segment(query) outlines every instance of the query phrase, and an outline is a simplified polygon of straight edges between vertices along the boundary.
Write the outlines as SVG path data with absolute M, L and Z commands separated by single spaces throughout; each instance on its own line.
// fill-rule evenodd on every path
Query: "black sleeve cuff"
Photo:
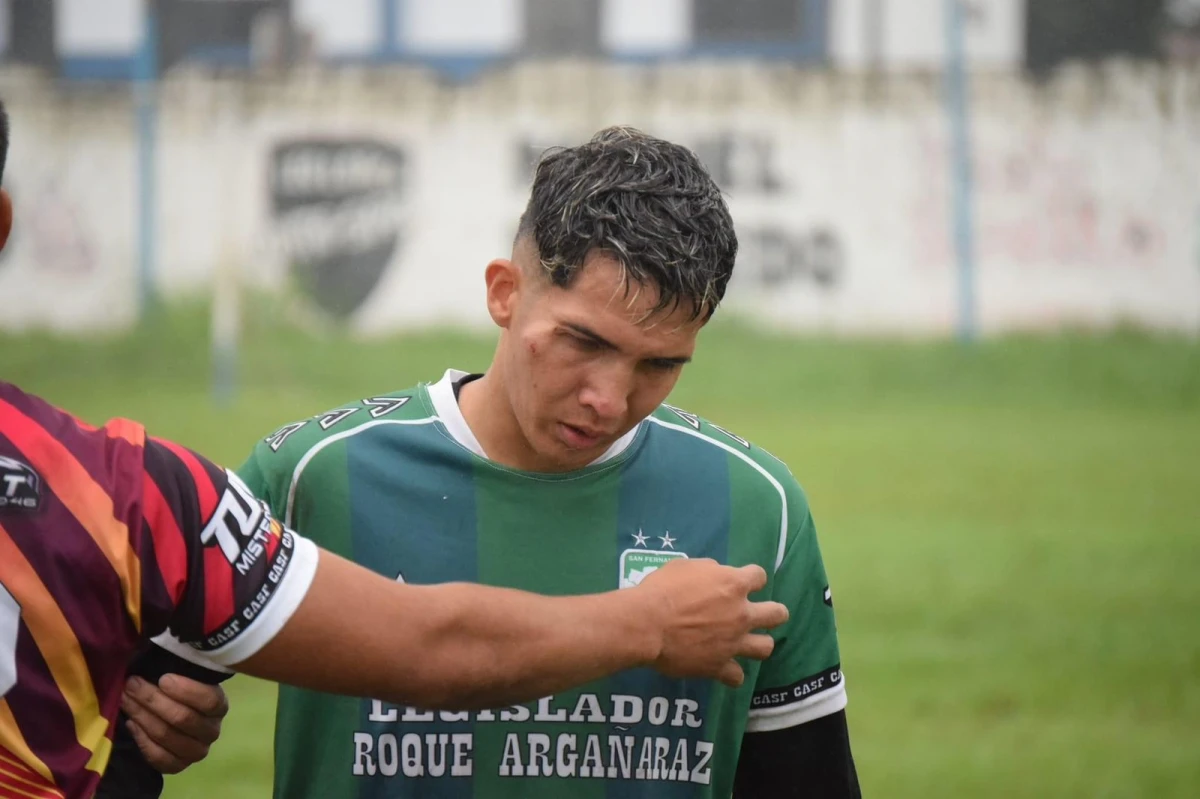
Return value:
M 850 747 L 846 714 L 843 710 L 794 727 L 769 732 L 749 733 L 744 736 L 735 780 L 734 799 L 861 799 L 861 792 Z

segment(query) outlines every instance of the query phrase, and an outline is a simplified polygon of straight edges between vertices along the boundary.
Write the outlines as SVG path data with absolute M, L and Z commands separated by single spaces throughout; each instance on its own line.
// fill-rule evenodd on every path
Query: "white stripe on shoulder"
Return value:
M 770 732 L 793 727 L 830 715 L 846 708 L 848 701 L 844 680 L 838 685 L 804 701 L 780 707 L 765 709 L 750 709 L 745 733 Z
M 652 416 L 649 420 L 657 425 L 692 436 L 724 450 L 736 456 L 759 472 L 774 488 L 778 492 L 781 502 L 781 514 L 780 531 L 775 564 L 776 572 L 782 563 L 786 547 L 788 528 L 788 511 L 786 494 L 781 484 L 764 468 L 744 453 L 725 443 L 711 438 L 692 428 L 669 423 Z
M 293 510 L 298 483 L 303 471 L 316 455 L 327 446 L 343 439 L 354 436 L 371 428 L 382 425 L 418 425 L 431 424 L 439 421 L 435 415 L 421 419 L 407 420 L 382 419 L 367 422 L 357 427 L 333 435 L 316 442 L 299 460 L 294 469 L 288 492 L 284 520 L 285 526 L 291 527 L 293 522 Z

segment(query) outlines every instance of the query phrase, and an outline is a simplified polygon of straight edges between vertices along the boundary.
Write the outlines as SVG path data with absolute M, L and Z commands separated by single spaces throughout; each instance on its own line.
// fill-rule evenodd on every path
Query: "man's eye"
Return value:
M 646 366 L 653 371 L 660 372 L 671 372 L 681 367 L 681 363 L 673 361 L 646 361 Z
M 590 352 L 599 350 L 601 346 L 599 343 L 591 339 L 583 338 L 575 336 L 571 336 L 570 338 L 575 346 L 580 350 Z

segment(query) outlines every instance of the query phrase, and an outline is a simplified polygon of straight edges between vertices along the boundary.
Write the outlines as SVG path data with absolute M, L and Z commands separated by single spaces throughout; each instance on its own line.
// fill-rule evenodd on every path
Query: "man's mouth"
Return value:
M 560 422 L 559 426 L 562 437 L 569 447 L 573 449 L 590 449 L 601 443 L 606 437 L 604 431 L 586 427 L 581 427 Z

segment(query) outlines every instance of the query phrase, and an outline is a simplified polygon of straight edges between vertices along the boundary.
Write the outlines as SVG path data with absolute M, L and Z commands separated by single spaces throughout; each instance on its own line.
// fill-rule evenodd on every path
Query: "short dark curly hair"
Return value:
M 621 125 L 604 129 L 583 145 L 547 150 L 537 165 L 529 201 L 518 226 L 518 238 L 532 235 L 540 260 L 554 285 L 566 287 L 572 283 L 590 253 L 598 250 L 614 257 L 622 265 L 627 291 L 635 286 L 656 288 L 660 296 L 650 315 L 685 308 L 691 321 L 709 319 L 724 296 L 734 265 L 738 245 L 732 219 L 722 193 L 696 155 L 688 148 Z

